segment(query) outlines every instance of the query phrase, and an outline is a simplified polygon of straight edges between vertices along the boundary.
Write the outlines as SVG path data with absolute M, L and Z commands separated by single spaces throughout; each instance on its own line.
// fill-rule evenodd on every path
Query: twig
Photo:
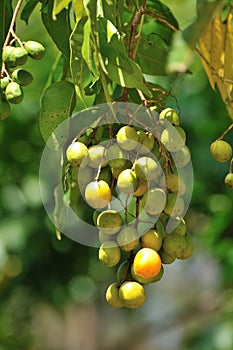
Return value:
M 218 139 L 218 140 L 222 140 L 227 133 L 233 128 L 233 122 L 222 134 Z
M 144 9 L 143 13 L 141 14 L 145 14 L 150 16 L 154 18 L 160 22 L 164 24 L 168 27 L 174 31 L 179 31 L 179 29 L 175 27 L 166 20 L 163 18 L 150 11 L 151 10 Z

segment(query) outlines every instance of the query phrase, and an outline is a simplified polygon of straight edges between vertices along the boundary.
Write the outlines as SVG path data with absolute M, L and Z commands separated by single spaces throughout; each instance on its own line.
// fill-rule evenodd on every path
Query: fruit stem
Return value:
M 218 140 L 222 140 L 225 136 L 233 127 L 233 122 L 222 134 L 218 139 Z
M 233 165 L 233 157 L 230 162 L 229 174 L 230 173 L 232 173 Z

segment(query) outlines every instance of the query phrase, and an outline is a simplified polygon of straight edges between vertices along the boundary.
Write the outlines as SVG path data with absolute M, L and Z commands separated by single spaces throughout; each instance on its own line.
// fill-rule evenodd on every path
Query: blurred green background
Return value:
M 165 275 L 161 282 L 146 288 L 148 298 L 146 304 L 138 310 L 111 309 L 105 302 L 105 289 L 114 280 L 115 269 L 102 266 L 97 260 L 97 249 L 83 246 L 64 237 L 61 241 L 56 240 L 54 227 L 47 216 L 42 204 L 39 189 L 38 175 L 40 160 L 44 145 L 38 128 L 39 99 L 57 52 L 41 24 L 37 7 L 27 26 L 22 23 L 18 26 L 19 33 L 23 40 L 35 39 L 43 43 L 47 49 L 45 58 L 35 64 L 29 61 L 26 65 L 35 78 L 31 87 L 25 89 L 25 97 L 21 105 L 13 106 L 11 116 L 0 124 L 1 159 L 0 164 L 0 350 L 113 350 L 117 349 L 136 350 L 233 350 L 233 191 L 225 187 L 224 178 L 230 164 L 220 164 L 213 160 L 209 151 L 209 146 L 229 125 L 230 121 L 219 95 L 211 90 L 197 56 L 191 67 L 192 74 L 186 76 L 177 85 L 177 96 L 183 126 L 187 132 L 188 145 L 191 149 L 194 173 L 194 190 L 191 205 L 186 216 L 189 232 L 194 236 L 195 250 L 193 257 L 187 261 L 179 261 L 165 267 Z M 171 7 L 183 27 L 194 17 L 194 1 L 181 1 L 166 1 Z M 232 132 L 225 138 L 232 144 Z M 168 102 L 174 105 L 175 99 L 171 98 Z

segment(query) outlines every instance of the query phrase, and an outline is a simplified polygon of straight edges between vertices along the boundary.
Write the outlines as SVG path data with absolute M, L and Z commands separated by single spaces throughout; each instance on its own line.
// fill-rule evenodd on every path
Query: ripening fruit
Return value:
M 148 183 L 145 181 L 139 180 L 138 186 L 136 190 L 133 194 L 135 196 L 140 197 L 144 195 L 148 190 Z
M 170 264 L 174 262 L 176 260 L 176 256 L 173 256 L 169 254 L 163 250 L 160 250 L 159 255 L 160 253 L 161 260 L 163 264 Z
M 118 132 L 116 136 L 117 141 L 120 147 L 124 150 L 125 150 L 129 151 L 134 149 L 137 147 L 139 140 L 136 130 L 133 127 L 129 126 L 123 126 Z
M 97 225 L 97 227 L 107 234 L 111 235 L 116 233 L 117 232 L 118 232 L 122 225 L 122 219 L 120 215 L 117 211 L 113 210 L 105 210 L 99 214 L 96 221 Z
M 159 119 L 165 119 L 165 118 L 174 125 L 178 126 L 180 124 L 180 120 L 179 116 L 176 112 L 176 111 L 171 108 L 167 108 L 163 109 L 159 115 Z
M 15 70 L 12 73 L 12 79 L 20 85 L 23 86 L 27 86 L 31 84 L 33 80 L 33 77 L 31 73 L 26 70 L 20 68 Z
M 119 175 L 117 181 L 117 185 L 120 191 L 126 194 L 133 194 L 137 188 L 139 182 L 135 173 L 136 172 L 130 169 L 125 169 L 127 170 L 123 170 Z
M 130 225 L 128 225 L 121 229 L 117 236 L 117 240 L 118 244 L 123 251 L 130 251 L 134 249 L 138 246 L 139 242 L 139 233 L 135 227 Z
M 225 178 L 224 181 L 227 187 L 231 188 L 232 190 L 233 186 L 233 173 L 228 173 Z
M 66 154 L 68 162 L 70 162 L 72 166 L 80 166 L 82 162 L 87 155 L 88 153 L 88 149 L 83 143 L 79 142 L 73 142 L 75 143 L 71 143 L 67 149 Z
M 142 285 L 137 282 L 133 281 L 126 281 L 120 286 L 119 291 L 119 297 L 125 307 L 132 309 L 139 307 L 143 305 L 146 299 L 146 296 L 145 291 Z
M 172 231 L 172 233 L 176 233 L 181 235 L 183 236 L 185 235 L 187 231 L 186 224 L 185 220 L 181 217 L 175 217 L 173 218 L 169 218 L 169 225 L 170 225 L 175 228 Z
M 99 251 L 99 260 L 105 265 L 109 267 L 112 267 L 118 264 L 120 260 L 121 254 L 120 249 L 115 241 L 112 241 L 110 240 L 105 242 L 100 246 Z
M 159 188 L 151 188 L 153 189 L 149 189 L 147 193 L 142 197 L 142 201 L 141 202 L 144 209 L 148 214 L 152 215 L 156 215 L 160 214 L 163 210 L 165 206 L 166 202 L 166 194 L 163 189 Z
M 134 264 L 132 264 L 131 269 L 131 274 L 133 279 L 138 282 L 145 285 L 146 284 L 154 283 L 160 281 L 163 276 L 164 272 L 164 269 L 162 265 L 160 271 L 156 276 L 148 278 L 144 278 L 135 272 Z
M 186 146 L 177 152 L 172 153 L 172 157 L 175 165 L 177 168 L 182 168 L 184 167 L 189 163 L 191 158 L 191 154 L 189 148 Z
M 116 283 L 112 283 L 107 289 L 106 294 L 106 300 L 109 305 L 116 308 L 120 308 L 123 307 L 123 304 L 119 297 L 119 284 L 115 282 Z
M 0 88 L 3 92 L 5 90 L 7 86 L 10 82 L 10 79 L 7 77 L 5 77 L 1 79 L 0 82 Z
M 97 168 L 104 163 L 105 163 L 105 147 L 98 145 L 93 145 L 95 146 L 91 146 L 88 150 L 88 154 L 87 161 L 88 166 L 92 167 L 93 168 Z
M 9 116 L 10 112 L 10 106 L 8 102 L 0 96 L 0 120 L 4 120 L 5 119 Z
M 154 159 L 150 157 L 145 156 L 137 159 L 134 163 L 133 167 L 137 177 L 141 180 L 145 182 L 154 180 L 158 177 L 159 173 L 159 168 L 158 164 Z
M 154 141 L 154 137 L 152 133 L 143 131 L 143 130 L 137 130 L 138 140 L 141 145 L 138 146 L 139 152 L 142 154 L 146 154 L 153 150 L 155 139 Z
M 182 250 L 177 257 L 180 259 L 184 260 L 190 258 L 192 256 L 194 248 L 194 246 L 192 238 L 189 236 L 185 236 L 186 244 L 185 248 L 183 249 Z
M 167 190 L 171 192 L 178 193 L 180 196 L 184 194 L 186 190 L 186 186 L 184 181 L 177 175 L 172 173 L 168 173 L 166 176 L 166 186 Z
M 85 198 L 88 204 L 92 207 L 96 209 L 100 209 L 103 208 L 108 205 L 111 200 L 111 191 L 109 186 L 105 181 L 101 180 L 99 181 L 93 181 L 89 183 L 86 187 L 85 192 Z
M 186 140 L 186 136 L 185 132 L 181 127 L 177 126 L 170 126 L 166 128 L 165 128 L 162 133 L 161 136 L 161 141 L 164 145 L 168 151 L 172 152 L 176 152 L 183 148 L 185 145 Z
M 175 233 L 169 233 L 171 234 L 167 234 L 163 242 L 163 250 L 169 255 L 176 257 L 178 257 L 186 247 L 186 241 L 185 237 Z
M 161 268 L 161 259 L 158 253 L 154 250 L 150 248 L 141 248 L 136 254 L 134 260 L 134 272 L 144 278 L 148 278 L 155 277 L 160 272 Z
M 231 145 L 227 142 L 223 140 L 217 140 L 213 142 L 210 147 L 210 151 L 214 159 L 219 162 L 225 162 L 231 158 L 232 154 L 232 149 Z
M 128 162 L 127 156 L 125 152 L 122 150 L 118 144 L 114 143 L 114 144 L 108 147 L 107 150 L 106 154 L 106 158 L 111 168 L 120 169 L 124 169 L 124 168 Z
M 166 205 L 164 209 L 164 212 L 168 215 L 173 217 L 182 216 L 183 213 L 185 208 L 184 201 L 182 197 L 177 196 L 177 194 L 173 193 L 169 193 L 167 196 L 167 200 Z
M 45 53 L 45 49 L 43 45 L 35 41 L 28 41 L 24 43 L 24 47 L 28 54 L 32 59 L 38 60 L 43 58 Z
M 162 233 L 157 230 L 153 228 L 152 228 L 147 231 L 141 236 L 141 246 L 144 247 L 153 249 L 157 251 L 161 248 L 163 240 L 163 236 Z
M 7 101 L 13 104 L 19 104 L 23 99 L 23 91 L 20 86 L 20 85 L 15 82 L 10 82 L 7 86 L 5 92 L 5 94 Z

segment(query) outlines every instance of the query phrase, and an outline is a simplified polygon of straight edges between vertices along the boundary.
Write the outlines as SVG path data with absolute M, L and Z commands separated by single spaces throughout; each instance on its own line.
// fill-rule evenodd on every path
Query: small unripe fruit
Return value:
M 79 142 L 75 142 L 71 144 L 70 144 L 68 148 L 67 149 L 66 154 L 68 162 L 70 162 L 72 166 L 80 166 L 82 162 L 87 155 L 88 154 L 88 150 L 86 146 L 83 143 Z
M 145 156 L 146 157 L 141 157 L 137 159 L 134 163 L 133 167 L 137 177 L 141 180 L 145 182 L 154 180 L 158 177 L 160 169 L 157 163 L 153 158 Z
M 117 211 L 113 210 L 105 210 L 99 214 L 96 221 L 97 221 L 97 227 L 101 229 L 104 233 L 105 232 L 110 235 L 115 233 L 118 232 L 122 224 L 122 219 L 120 215 Z
M 20 68 L 15 70 L 12 73 L 12 79 L 19 84 L 23 86 L 27 86 L 31 84 L 33 80 L 33 75 L 32 77 L 31 73 L 26 70 Z
M 223 140 L 217 140 L 213 142 L 210 147 L 210 151 L 214 159 L 219 162 L 225 162 L 231 158 L 232 154 L 232 149 L 231 145 L 227 142 Z
M 172 157 L 174 161 L 175 165 L 178 168 L 182 168 L 189 164 L 191 158 L 191 154 L 189 148 L 186 146 L 177 152 L 172 153 Z
M 119 290 L 119 295 L 120 299 L 125 307 L 132 309 L 139 307 L 143 305 L 146 299 L 146 296 L 145 291 L 142 285 L 137 282 L 131 281 L 125 281 L 121 286 Z
M 182 216 L 183 213 L 185 208 L 184 201 L 182 197 L 177 196 L 177 194 L 173 193 L 169 193 L 167 196 L 167 201 L 166 205 L 164 209 L 164 212 L 168 215 L 173 217 Z
M 104 163 L 105 163 L 105 147 L 98 145 L 93 145 L 95 146 L 91 146 L 88 150 L 88 155 L 87 162 L 88 166 L 89 166 L 93 168 L 97 168 Z
M 118 144 L 114 143 L 114 144 L 108 147 L 107 150 L 106 154 L 106 158 L 110 166 L 115 169 L 123 169 L 128 162 L 127 155 L 120 147 Z
M 175 174 L 171 173 L 168 173 L 166 176 L 166 187 L 170 192 L 179 193 L 177 194 L 182 195 L 184 194 L 186 190 L 186 186 L 184 181 L 180 177 Z
M 231 188 L 232 190 L 233 186 L 233 173 L 228 173 L 225 178 L 224 181 L 227 187 Z
M 135 149 L 137 147 L 139 140 L 136 130 L 133 127 L 129 126 L 123 126 L 118 132 L 116 136 L 117 140 L 118 143 L 121 148 L 128 151 Z
M 98 181 L 93 181 L 89 183 L 86 187 L 85 192 L 85 197 L 88 204 L 92 207 L 96 209 L 101 209 L 105 207 L 106 207 L 111 200 L 111 191 L 108 184 L 105 181 L 102 180 Z
M 28 41 L 24 43 L 24 47 L 30 57 L 36 60 L 42 59 L 45 53 L 45 49 L 44 46 L 39 43 L 35 41 Z
M 15 48 L 16 47 L 10 46 L 6 46 L 3 50 L 2 54 L 2 58 L 3 62 L 5 62 L 9 67 L 12 62 L 11 59 L 11 55 L 13 52 Z
M 139 197 L 143 196 L 148 190 L 148 183 L 145 181 L 139 180 L 138 186 L 136 190 L 133 194 L 134 196 Z
M 11 62 L 11 67 L 20 66 L 25 64 L 28 58 L 27 52 L 24 48 L 20 47 L 16 47 L 12 53 L 11 54 L 10 58 L 12 63 Z
M 176 111 L 171 108 L 166 108 L 162 110 L 159 116 L 159 119 L 165 119 L 165 118 L 174 125 L 178 126 L 180 124 L 180 120 L 179 116 L 176 112 Z
M 148 214 L 152 215 L 156 215 L 160 214 L 163 210 L 165 206 L 166 202 L 166 196 L 165 191 L 159 188 L 151 188 L 153 189 L 149 189 L 147 193 L 142 197 L 142 205 L 144 209 Z
M 99 251 L 99 260 L 105 265 L 109 267 L 112 267 L 118 264 L 120 260 L 121 254 L 120 249 L 115 241 L 110 241 L 110 240 L 105 242 L 100 246 Z
M 185 145 L 186 140 L 186 136 L 185 132 L 181 127 L 177 126 L 171 127 L 173 126 L 168 126 L 170 127 L 165 128 L 162 133 L 161 136 L 161 141 L 167 149 L 168 151 L 172 152 L 176 152 L 183 148 Z
M 130 169 L 125 169 L 127 170 L 123 170 L 119 175 L 117 181 L 117 185 L 120 191 L 126 194 L 132 194 L 134 193 L 138 186 L 138 182 L 139 182 L 136 175 L 134 171 Z
M 186 247 L 186 241 L 185 237 L 175 233 L 169 233 L 171 234 L 167 234 L 163 242 L 163 250 L 169 255 L 176 257 L 178 257 Z
M 162 263 L 165 264 L 169 264 L 173 263 L 176 259 L 176 257 L 171 255 L 170 255 L 163 250 L 162 249 L 159 253 L 161 258 Z
M 5 94 L 7 101 L 13 104 L 17 104 L 21 102 L 23 99 L 23 91 L 20 86 L 20 85 L 15 82 L 10 82 L 7 86 L 5 92 Z
M 10 79 L 7 77 L 5 77 L 1 79 L 0 82 L 0 87 L 2 91 L 4 91 L 9 83 L 10 83 Z
M 192 238 L 189 236 L 185 236 L 186 244 L 185 248 L 183 249 L 182 250 L 177 257 L 180 259 L 184 260 L 190 258 L 192 256 L 194 248 L 194 246 Z
M 106 300 L 109 305 L 116 308 L 120 308 L 123 307 L 123 304 L 119 297 L 119 284 L 117 283 L 112 283 L 108 288 L 106 292 Z
M 153 228 L 151 228 L 142 235 L 141 240 L 141 246 L 153 249 L 157 251 L 161 248 L 163 239 L 162 233 Z
M 127 226 L 121 229 L 117 236 L 117 240 L 118 244 L 123 251 L 130 251 L 134 249 L 138 246 L 139 242 L 139 233 L 135 227 L 127 225 Z
M 155 140 L 154 141 L 154 137 L 152 133 L 143 131 L 143 130 L 137 130 L 138 140 L 141 145 L 138 146 L 139 152 L 142 154 L 146 154 L 150 152 L 153 149 Z

